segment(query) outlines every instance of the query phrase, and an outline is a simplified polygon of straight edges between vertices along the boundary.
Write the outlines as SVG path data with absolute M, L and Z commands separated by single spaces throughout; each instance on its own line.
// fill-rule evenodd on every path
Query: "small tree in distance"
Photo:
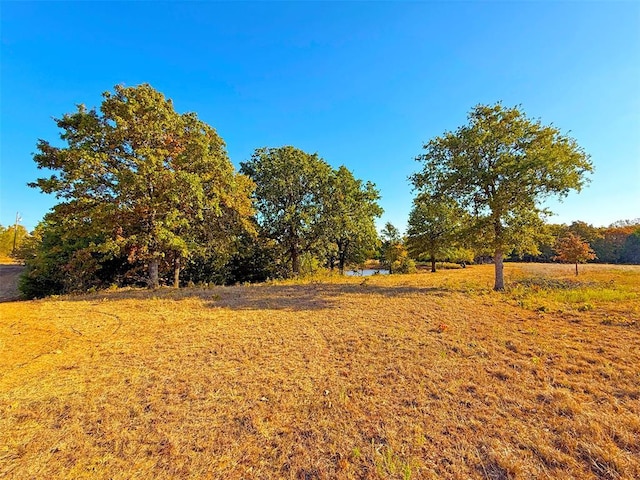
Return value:
M 398 229 L 388 221 L 381 232 L 382 244 L 381 258 L 382 266 L 389 270 L 389 274 L 396 273 L 415 273 L 416 269 L 415 262 L 410 257 L 404 241 Z
M 381 249 L 381 262 L 384 268 L 388 269 L 389 273 L 393 273 L 393 264 L 398 258 L 399 253 L 402 242 L 400 231 L 395 226 L 389 222 L 387 222 L 381 232 L 381 238 L 382 242 Z
M 589 260 L 595 259 L 596 257 L 588 242 L 583 241 L 581 237 L 571 232 L 557 240 L 555 249 L 558 254 L 554 259 L 562 262 L 573 263 L 575 264 L 575 274 L 578 275 L 578 263 L 585 263 Z
M 410 213 L 407 244 L 409 252 L 413 257 L 418 259 L 425 254 L 431 262 L 431 272 L 436 272 L 436 260 L 444 260 L 453 252 L 455 247 L 459 247 L 461 243 L 463 223 L 467 220 L 465 211 L 453 199 L 420 195 L 414 201 L 414 206 Z

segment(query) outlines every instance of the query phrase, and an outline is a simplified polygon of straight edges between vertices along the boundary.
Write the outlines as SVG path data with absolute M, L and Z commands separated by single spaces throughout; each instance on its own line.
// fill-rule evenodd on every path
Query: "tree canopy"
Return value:
M 455 199 L 472 217 L 471 230 L 481 242 L 491 248 L 495 265 L 495 290 L 504 290 L 503 261 L 504 255 L 512 250 L 523 252 L 537 252 L 536 236 L 542 231 L 543 217 L 551 212 L 542 207 L 543 200 L 551 196 L 565 197 L 571 190 L 580 190 L 586 182 L 585 175 L 593 170 L 589 157 L 573 138 L 563 134 L 555 127 L 542 125 L 541 121 L 529 119 L 518 107 L 508 108 L 498 103 L 493 105 L 477 105 L 469 114 L 467 124 L 433 139 L 423 146 L 424 152 L 416 158 L 422 163 L 422 170 L 410 177 L 414 187 L 424 194 L 432 196 L 447 196 Z
M 19 224 L 6 227 L 0 225 L 0 257 L 8 257 L 15 253 L 15 252 L 28 237 L 28 233 L 25 227 Z
M 416 270 L 415 262 L 411 259 L 403 238 L 399 230 L 392 223 L 387 222 L 384 226 L 381 232 L 381 239 L 380 258 L 383 267 L 389 270 L 389 273 L 414 273 Z

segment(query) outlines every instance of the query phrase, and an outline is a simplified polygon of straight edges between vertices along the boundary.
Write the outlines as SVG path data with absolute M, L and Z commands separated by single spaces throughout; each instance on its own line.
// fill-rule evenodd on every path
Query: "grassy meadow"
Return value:
M 119 290 L 33 301 L 0 303 L 0 478 L 197 479 L 469 479 L 640 479 L 640 267 L 583 266 L 577 278 L 571 265 L 506 264 L 507 292 L 493 293 L 493 265 L 410 275 L 338 278 L 202 289 Z

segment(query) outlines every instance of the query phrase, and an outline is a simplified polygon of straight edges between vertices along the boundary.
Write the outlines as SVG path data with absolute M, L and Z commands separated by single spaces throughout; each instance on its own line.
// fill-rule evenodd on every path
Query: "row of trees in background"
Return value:
M 427 262 L 432 272 L 436 271 L 436 261 L 461 264 L 492 260 L 490 251 L 470 249 L 464 239 L 463 216 L 447 216 L 452 212 L 446 209 L 444 215 L 437 215 L 437 205 L 431 204 L 412 209 L 407 235 L 403 236 L 397 228 L 389 223 L 385 225 L 376 241 L 375 233 L 364 242 L 357 238 L 349 256 L 343 256 L 345 268 L 361 264 L 365 259 L 378 258 L 382 267 L 394 273 L 410 273 L 416 271 L 416 263 Z M 37 275 L 24 283 L 32 288 L 51 292 L 79 290 L 111 283 L 122 284 L 146 282 L 141 264 L 113 261 L 109 262 L 84 248 L 86 241 L 64 242 L 69 230 L 43 221 L 31 235 L 19 224 L 16 237 L 18 259 L 28 259 L 32 273 Z M 557 261 L 576 264 L 581 263 L 640 264 L 640 219 L 617 222 L 607 227 L 598 227 L 579 221 L 569 224 L 547 224 L 539 237 L 536 254 L 519 255 L 514 251 L 507 256 L 506 261 L 547 262 Z M 183 281 L 226 283 L 263 281 L 268 278 L 283 277 L 293 272 L 290 256 L 286 256 L 286 249 L 264 234 L 253 234 L 239 236 L 232 252 L 226 255 L 219 251 L 209 256 L 192 255 L 186 263 Z M 319 250 L 312 257 L 306 249 L 302 254 L 302 274 L 322 265 L 330 269 L 338 248 L 337 243 L 326 250 L 325 264 L 318 260 Z M 3 258 L 13 256 L 14 227 L 0 227 L 0 246 Z M 429 221 L 442 227 L 425 231 L 417 228 Z M 164 274 L 168 278 L 170 263 L 162 261 Z
M 578 263 L 640 264 L 640 219 L 620 221 L 606 227 L 595 227 L 579 220 L 569 225 L 563 224 L 545 224 L 538 233 L 535 247 L 527 253 L 519 254 L 514 250 L 506 256 L 505 261 L 518 261 L 547 263 L 551 262 Z M 434 261 L 432 270 L 435 271 L 435 261 L 462 263 L 492 259 L 489 249 L 474 249 L 464 246 L 473 243 L 465 240 L 466 231 L 460 227 L 459 217 L 453 217 L 456 221 L 453 226 L 458 226 L 457 235 L 446 237 L 452 233 L 451 224 L 444 222 L 447 228 L 424 230 L 419 228 L 425 221 L 421 208 L 414 207 L 412 211 L 405 243 L 413 258 L 418 261 Z
M 27 266 L 21 287 L 27 297 L 116 285 L 146 284 L 154 288 L 163 283 L 234 283 L 292 276 L 321 267 L 340 270 L 376 256 L 391 272 L 414 272 L 416 259 L 429 261 L 434 272 L 437 260 L 468 262 L 479 256 L 493 258 L 496 274 L 495 289 L 504 289 L 503 259 L 545 260 L 568 259 L 558 249 L 557 239 L 569 233 L 591 244 L 600 262 L 639 262 L 638 229 L 632 224 L 596 229 L 578 221 L 569 227 L 546 225 L 542 201 L 550 196 L 565 196 L 571 189 L 581 190 L 592 167 L 589 158 L 573 139 L 561 134 L 557 129 L 527 118 L 518 108 L 479 105 L 470 112 L 468 124 L 429 141 L 418 158 L 423 168 L 409 179 L 417 192 L 405 238 L 389 223 L 378 236 L 374 221 L 382 214 L 376 185 L 355 178 L 345 166 L 335 169 L 316 154 L 310 154 L 293 147 L 259 148 L 236 172 L 228 157 L 223 140 L 193 113 L 177 114 L 171 101 L 148 85 L 133 87 L 116 86 L 114 93 L 106 92 L 99 111 L 79 105 L 76 112 L 56 120 L 63 147 L 39 140 L 34 161 L 52 173 L 30 185 L 57 196 L 59 202 L 24 242 L 19 251 Z
M 546 226 L 546 234 L 538 244 L 537 253 L 533 254 L 518 255 L 514 253 L 510 256 L 510 260 L 534 262 L 546 262 L 553 261 L 557 255 L 558 247 L 558 239 L 574 237 L 589 245 L 595 257 L 587 259 L 597 263 L 626 264 L 640 264 L 640 218 L 632 220 L 625 220 L 616 222 L 607 227 L 596 227 L 581 221 L 576 221 L 569 225 L 559 224 L 551 224 Z

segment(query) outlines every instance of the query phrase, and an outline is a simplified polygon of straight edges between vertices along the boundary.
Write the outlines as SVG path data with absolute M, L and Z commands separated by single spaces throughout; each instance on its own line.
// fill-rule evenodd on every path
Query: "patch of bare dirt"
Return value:
M 20 265 L 4 264 L 0 264 L 0 302 L 5 302 L 19 300 L 20 298 L 20 293 L 18 289 L 18 281 L 20 274 L 24 271 L 24 266 Z

